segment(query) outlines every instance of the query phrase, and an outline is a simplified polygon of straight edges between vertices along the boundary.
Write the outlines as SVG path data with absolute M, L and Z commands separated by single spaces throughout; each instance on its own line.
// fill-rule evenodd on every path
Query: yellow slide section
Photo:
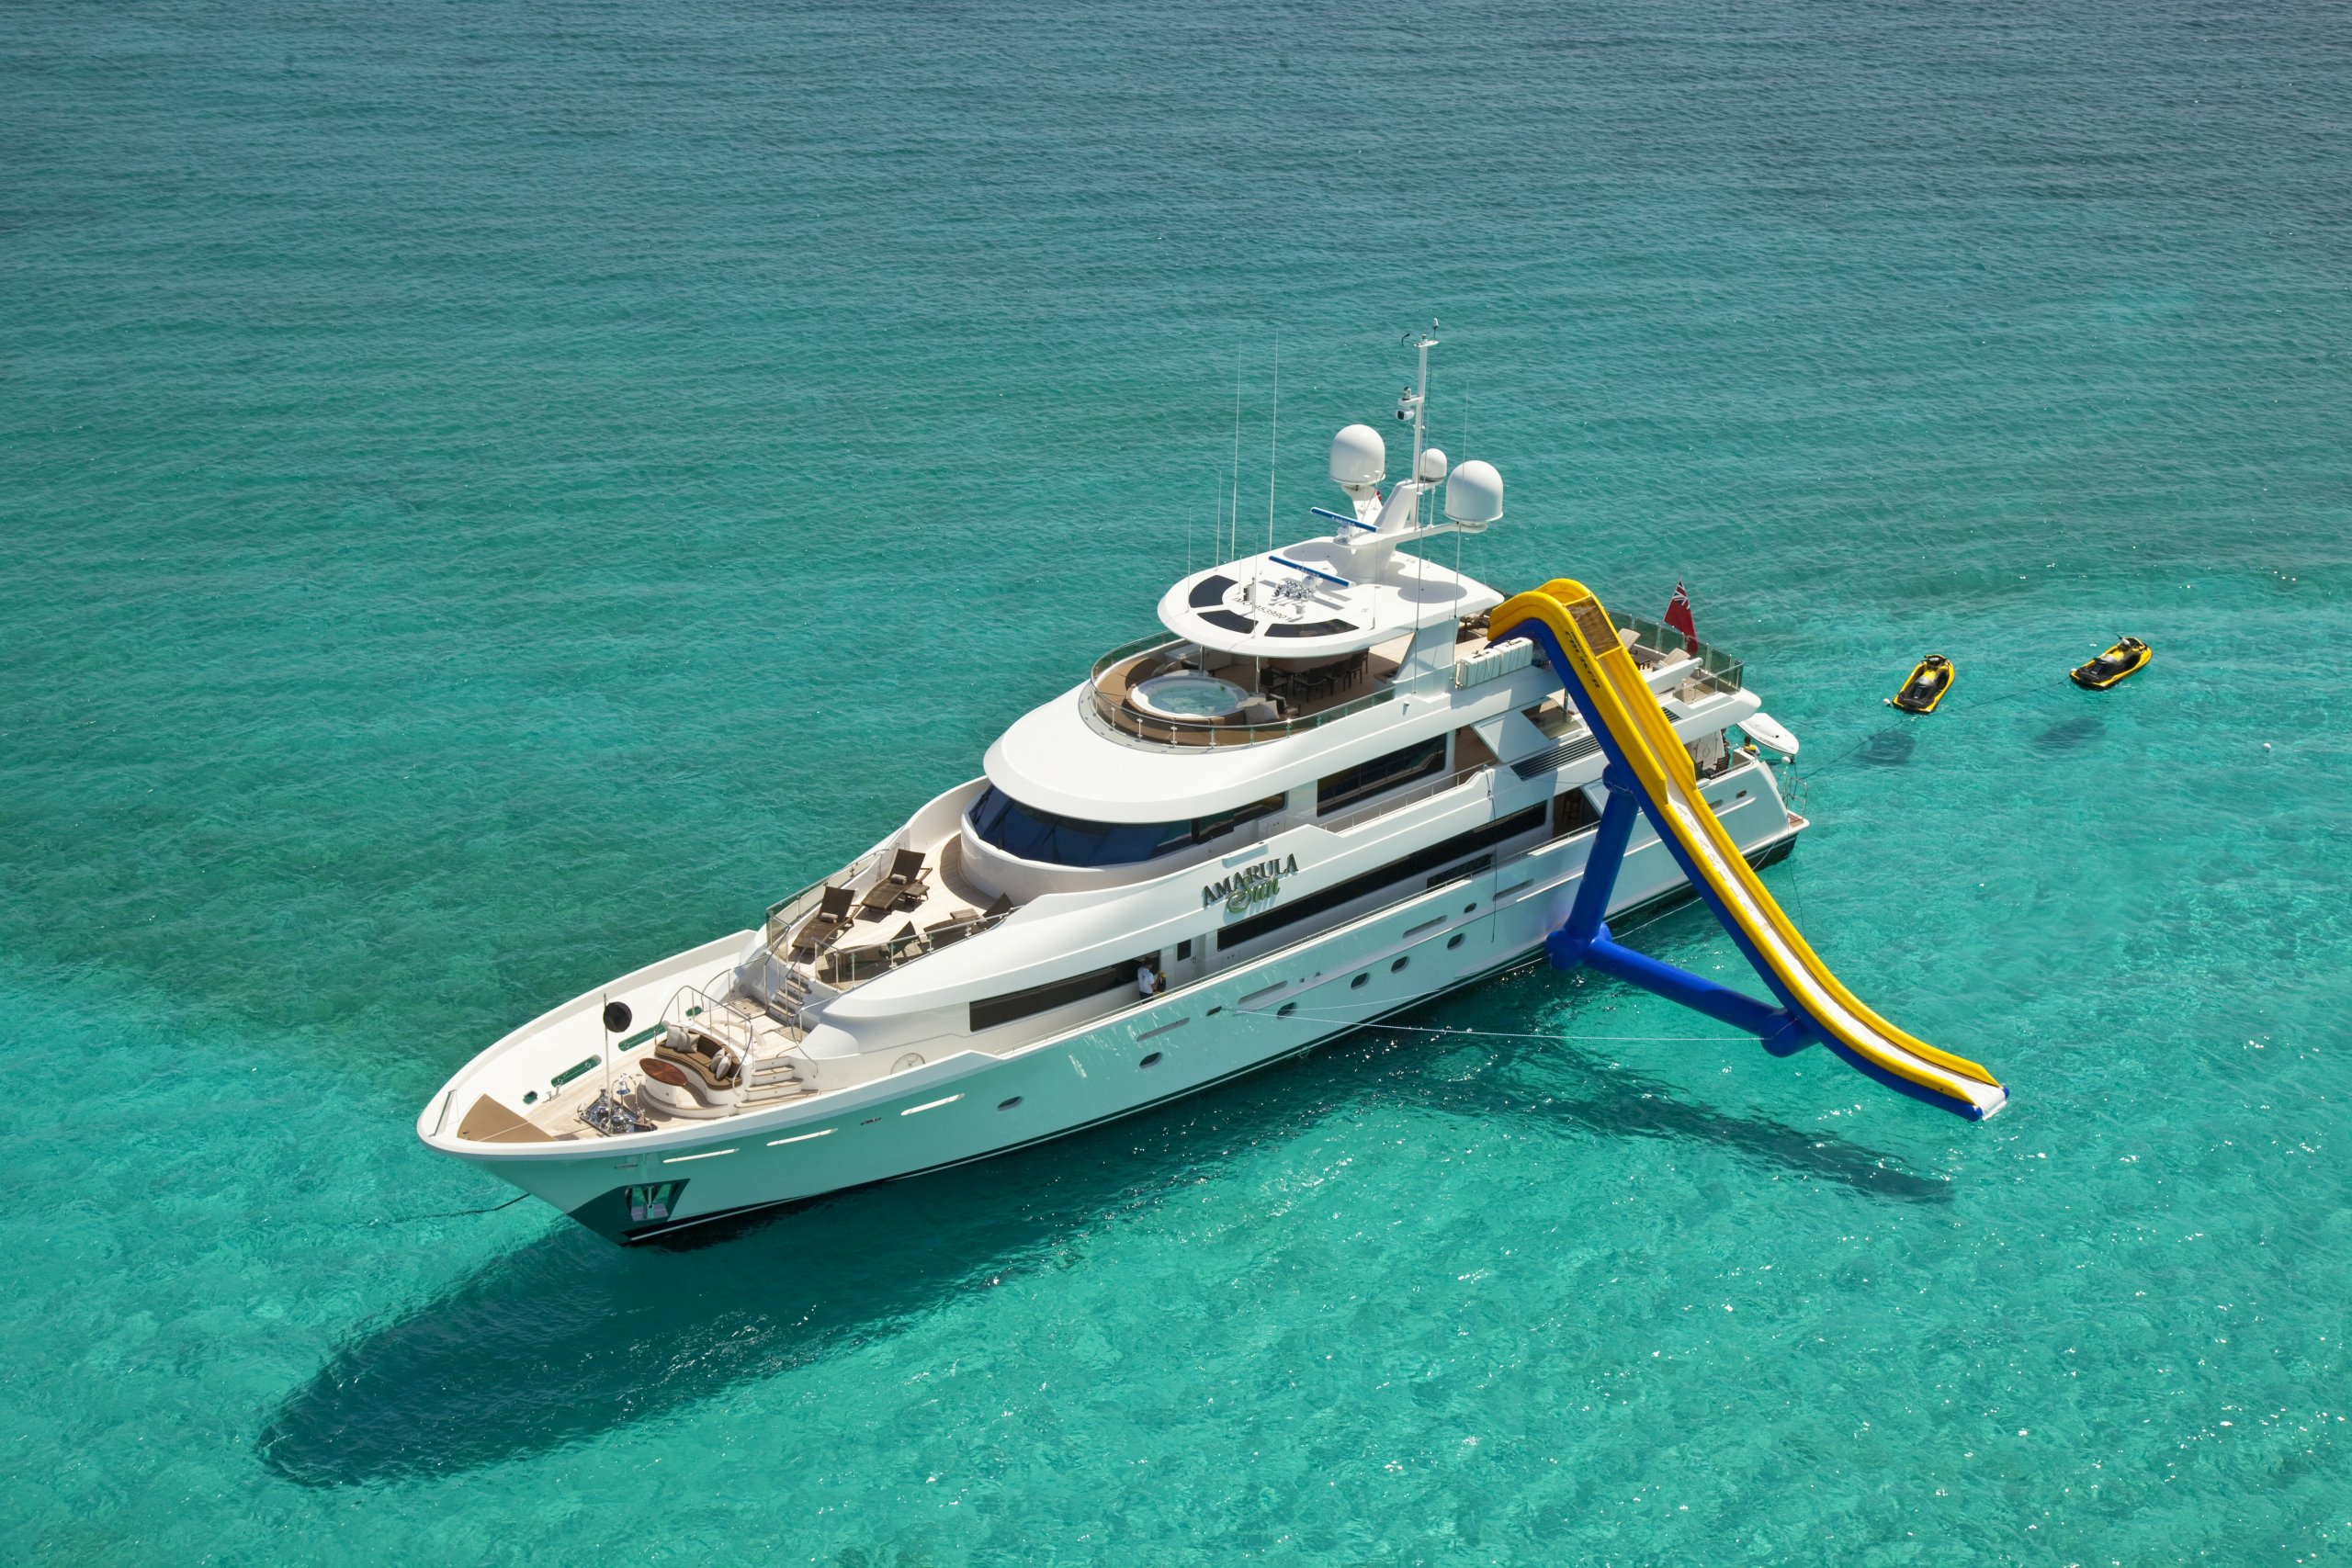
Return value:
M 1780 995 L 1858 1063 L 1917 1088 L 1973 1106 L 1976 1117 L 1991 1116 L 2006 1104 L 2007 1091 L 1983 1066 L 1915 1040 L 1864 1006 L 1831 974 L 1788 920 L 1699 792 L 1691 759 L 1596 596 L 1576 581 L 1557 580 L 1510 599 L 1491 614 L 1490 640 L 1532 619 L 1546 626 L 1575 667 L 1576 679 L 1590 700 L 1586 717 L 1612 738 L 1653 807 L 1652 818 L 1673 840 L 1710 903 L 1770 969 Z

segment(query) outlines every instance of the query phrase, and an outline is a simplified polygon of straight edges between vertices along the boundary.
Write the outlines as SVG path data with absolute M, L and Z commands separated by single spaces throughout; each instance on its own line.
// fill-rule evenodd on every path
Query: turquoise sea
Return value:
M 838 1565 L 2351 1562 L 2352 750 L 2340 713 L 2352 619 L 2352 9 L 2308 4 L 1517 3 L 1458 8 L 447 0 L 14 0 L 0 17 L 0 1046 L 13 1174 L 0 1214 L 0 1560 L 35 1564 L 786 1562 Z M 1464 563 L 1507 589 L 1565 574 L 1654 615 L 1677 581 L 1804 748 L 1797 788 L 1816 826 L 1768 882 L 1858 993 L 1917 1033 L 1996 1067 L 2013 1107 L 1975 1126 L 1884 1092 L 1816 1051 L 1785 1063 L 1622 987 L 1531 971 L 1218 1091 L 1065 1143 L 656 1250 L 607 1244 L 414 1142 L 415 1111 L 459 1061 L 555 999 L 751 920 L 976 768 L 989 738 L 1151 621 L 1163 585 L 1206 549 L 1240 387 L 1244 537 L 1272 478 L 1280 529 L 1304 534 L 1334 427 L 1385 412 L 1436 316 L 1435 439 L 1501 467 L 1511 509 Z M 1943 712 L 1903 722 L 1879 702 L 1926 650 L 1961 665 Z M 2100 697 L 2062 673 L 2126 630 L 2156 647 L 2150 671 Z M 1738 963 L 1702 913 L 1679 912 L 1634 940 L 1702 970 Z

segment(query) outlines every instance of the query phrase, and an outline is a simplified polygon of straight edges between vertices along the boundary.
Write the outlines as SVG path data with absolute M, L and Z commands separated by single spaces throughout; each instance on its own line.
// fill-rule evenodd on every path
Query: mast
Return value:
M 1414 423 L 1411 463 L 1407 476 L 1413 481 L 1419 482 L 1425 440 L 1426 400 L 1430 350 L 1441 342 L 1435 333 L 1440 321 L 1434 317 L 1427 331 L 1408 334 L 1408 339 L 1418 350 L 1417 383 L 1409 397 Z M 1417 499 L 1415 526 L 1422 525 L 1419 504 Z

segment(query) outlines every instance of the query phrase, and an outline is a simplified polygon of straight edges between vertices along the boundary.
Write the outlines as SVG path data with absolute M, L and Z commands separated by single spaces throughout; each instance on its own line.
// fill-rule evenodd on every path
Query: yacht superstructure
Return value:
M 1503 483 L 1494 468 L 1424 447 L 1418 387 L 1399 403 L 1415 434 L 1405 479 L 1387 483 L 1385 442 L 1366 424 L 1340 431 L 1330 455 L 1344 509 L 1317 509 L 1315 536 L 1189 573 L 1159 602 L 1160 632 L 1102 656 L 1085 681 L 1018 719 L 987 751 L 983 774 L 937 795 L 865 855 L 768 910 L 763 922 L 608 982 L 517 1029 L 468 1063 L 422 1111 L 417 1131 L 429 1146 L 485 1167 L 616 1241 L 977 1158 L 1115 1118 L 1273 1061 L 1443 991 L 1535 959 L 1571 911 L 1604 813 L 1604 749 L 1536 638 L 1488 637 L 1505 595 L 1434 558 L 1429 542 L 1500 520 Z M 1736 660 L 1652 621 L 1611 615 L 1609 653 L 1629 655 L 1729 846 L 1753 866 L 1785 854 L 1804 826 L 1738 728 L 1759 710 Z M 1653 832 L 1615 835 L 1605 907 L 1612 914 L 1691 891 L 1676 850 Z

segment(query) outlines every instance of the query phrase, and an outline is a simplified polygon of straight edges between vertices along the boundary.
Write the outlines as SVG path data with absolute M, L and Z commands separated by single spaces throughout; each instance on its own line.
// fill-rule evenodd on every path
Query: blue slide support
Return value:
M 1602 780 L 1608 797 L 1572 910 L 1563 931 L 1553 933 L 1553 941 L 1562 942 L 1558 951 L 1546 943 L 1555 961 L 1578 962 L 1583 951 L 1596 937 L 1605 936 L 1605 916 L 1622 862 L 1640 811 L 1637 795 L 1629 785 L 1621 768 L 1613 762 L 1605 769 Z
M 1611 756 L 1601 780 L 1609 795 L 1566 923 L 1545 938 L 1545 953 L 1556 968 L 1587 965 L 1758 1037 L 1771 1055 L 1787 1057 L 1813 1042 L 1814 1034 L 1790 1009 L 1773 1007 L 1672 964 L 1623 946 L 1612 939 L 1604 919 L 1633 830 L 1644 807 L 1611 739 L 1595 723 L 1590 727 Z M 1574 697 L 1583 696 L 1573 670 L 1546 628 L 1531 621 L 1511 632 L 1534 641 Z M 1581 701 L 1589 721 L 1591 708 Z

